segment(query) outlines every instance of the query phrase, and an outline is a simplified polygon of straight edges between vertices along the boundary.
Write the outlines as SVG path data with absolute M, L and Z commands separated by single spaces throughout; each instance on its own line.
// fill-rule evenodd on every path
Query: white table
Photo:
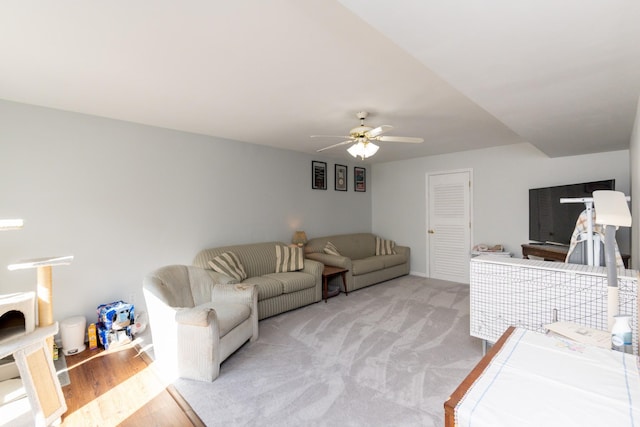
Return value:
M 512 426 L 526 427 L 551 426 L 618 426 L 640 426 L 640 378 L 636 356 L 598 347 L 581 344 L 555 336 L 547 335 L 519 328 L 510 328 L 496 349 L 489 352 L 479 365 L 484 365 L 472 373 L 474 378 L 467 378 L 445 405 L 447 426 L 467 427 Z

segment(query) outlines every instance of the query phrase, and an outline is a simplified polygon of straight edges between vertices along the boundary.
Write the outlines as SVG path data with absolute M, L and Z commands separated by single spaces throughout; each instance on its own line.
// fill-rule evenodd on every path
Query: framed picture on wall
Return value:
M 366 192 L 366 169 L 359 167 L 354 167 L 354 192 Z
M 327 185 L 326 178 L 327 166 L 326 162 L 312 161 L 312 189 L 316 189 L 327 190 Z
M 335 164 L 335 191 L 347 191 L 347 177 L 348 171 L 347 166 L 343 165 Z

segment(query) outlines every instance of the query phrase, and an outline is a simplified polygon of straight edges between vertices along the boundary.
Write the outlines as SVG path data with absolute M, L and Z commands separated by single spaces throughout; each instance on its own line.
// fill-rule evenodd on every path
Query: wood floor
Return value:
M 68 409 L 62 418 L 62 426 L 205 426 L 202 422 L 171 385 L 164 384 L 150 365 L 153 361 L 135 346 L 131 345 L 108 351 L 94 350 L 86 350 L 76 355 L 66 356 L 70 385 L 64 386 L 63 391 Z

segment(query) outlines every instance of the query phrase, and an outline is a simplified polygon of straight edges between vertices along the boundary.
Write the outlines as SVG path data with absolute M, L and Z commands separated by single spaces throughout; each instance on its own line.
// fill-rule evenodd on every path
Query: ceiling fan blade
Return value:
M 321 152 L 335 147 L 347 144 L 353 143 L 355 141 L 351 140 L 347 140 L 330 146 L 319 149 L 317 152 Z
M 333 138 L 350 138 L 350 136 L 346 136 L 330 135 L 312 135 L 309 137 L 314 138 L 320 137 Z
M 375 139 L 381 141 L 394 142 L 415 143 L 420 143 L 424 142 L 424 138 L 413 137 L 391 136 L 381 136 Z
M 384 125 L 377 127 L 368 131 L 369 132 L 365 132 L 365 136 L 366 136 L 371 139 L 376 137 L 382 134 L 383 133 L 387 132 L 392 129 L 393 129 L 393 126 L 387 125 Z

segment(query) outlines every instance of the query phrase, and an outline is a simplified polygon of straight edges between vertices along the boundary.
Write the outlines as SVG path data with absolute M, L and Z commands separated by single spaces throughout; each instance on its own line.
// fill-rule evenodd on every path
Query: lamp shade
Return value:
M 300 246 L 304 246 L 307 242 L 307 237 L 305 232 L 303 231 L 295 231 L 295 232 L 292 239 L 292 243 L 297 245 Z
M 593 192 L 593 201 L 596 212 L 596 223 L 603 225 L 612 225 L 618 227 L 630 227 L 632 222 L 632 218 L 625 195 L 621 192 L 617 191 L 603 190 L 598 190 Z
M 353 157 L 360 157 L 363 159 L 373 156 L 377 152 L 379 148 L 376 144 L 369 142 L 364 142 L 360 141 L 352 146 L 347 150 Z

